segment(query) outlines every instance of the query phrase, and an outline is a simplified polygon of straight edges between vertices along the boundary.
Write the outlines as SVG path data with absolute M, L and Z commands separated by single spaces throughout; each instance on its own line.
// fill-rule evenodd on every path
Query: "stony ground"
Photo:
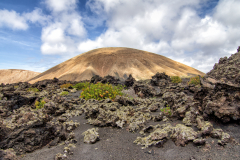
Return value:
M 62 89 L 59 87 L 63 84 L 69 83 L 76 84 L 77 82 L 60 81 L 57 79 L 40 81 L 34 84 L 20 83 L 0 86 L 0 149 L 0 159 L 26 159 L 24 160 L 52 159 L 166 159 L 239 159 L 240 155 L 240 150 L 239 145 L 240 139 L 239 135 L 240 103 L 240 89 L 239 84 L 215 79 L 212 77 L 200 77 L 201 85 L 189 85 L 185 83 L 173 84 L 169 77 L 163 73 L 157 73 L 152 79 L 144 81 L 135 81 L 131 76 L 125 81 L 121 81 L 113 77 L 109 76 L 103 78 L 95 76 L 91 79 L 91 83 L 103 82 L 115 85 L 119 84 L 126 85 L 124 92 L 124 96 L 118 96 L 113 100 L 107 99 L 100 101 L 92 99 L 86 101 L 79 97 L 81 92 L 71 87 Z M 36 109 L 35 102 L 45 100 L 44 108 Z M 70 95 L 59 95 L 64 91 L 68 91 Z M 38 88 L 38 92 L 30 91 L 30 88 Z

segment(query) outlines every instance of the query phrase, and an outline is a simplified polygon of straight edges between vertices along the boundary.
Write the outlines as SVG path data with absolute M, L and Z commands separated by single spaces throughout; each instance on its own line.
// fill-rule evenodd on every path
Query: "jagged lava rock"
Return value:
M 227 57 L 221 58 L 220 58 L 218 63 L 216 63 L 211 71 L 206 74 L 209 77 L 211 77 L 218 80 L 222 79 L 224 81 L 230 81 L 233 83 L 235 83 L 240 84 L 240 71 L 239 73 L 240 67 L 240 45 L 239 47 L 236 54 L 232 54 L 228 59 Z
M 195 94 L 195 99 L 197 99 L 201 101 L 202 105 L 202 110 L 205 115 L 209 115 L 214 116 L 218 118 L 225 123 L 231 121 L 231 120 L 238 121 L 240 120 L 240 87 L 236 85 L 238 84 L 233 84 L 230 82 L 225 82 L 208 78 L 200 78 L 202 88 L 196 93 Z
M 165 87 L 169 85 L 167 84 L 171 81 L 170 77 L 163 72 L 164 73 L 158 73 L 160 72 L 156 73 L 153 77 L 152 75 L 151 84 L 154 86 L 158 86 Z

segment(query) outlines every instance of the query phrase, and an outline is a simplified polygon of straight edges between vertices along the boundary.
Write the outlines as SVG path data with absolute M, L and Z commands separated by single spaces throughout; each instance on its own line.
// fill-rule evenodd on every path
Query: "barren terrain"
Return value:
M 0 160 L 37 160 L 42 159 L 46 160 L 81 159 L 87 160 L 96 159 L 124 159 L 129 160 L 136 159 L 143 160 L 147 159 L 176 160 L 188 159 L 193 160 L 209 159 L 214 160 L 227 160 L 240 159 L 240 139 L 239 135 L 240 125 L 240 64 L 239 60 L 240 54 L 240 46 L 238 52 L 227 58 L 222 58 L 214 66 L 212 70 L 203 76 L 199 75 L 190 80 L 175 83 L 166 73 L 157 73 L 149 79 L 136 81 L 130 74 L 125 80 L 110 76 L 101 77 L 95 74 L 87 83 L 93 84 L 80 89 L 73 86 L 80 82 L 55 79 L 39 81 L 33 84 L 22 82 L 11 84 L 0 84 Z M 106 85 L 122 86 L 122 94 L 113 98 L 112 95 L 102 99 L 86 99 L 82 93 L 86 95 L 97 95 L 99 90 L 95 88 L 94 92 L 84 93 L 97 85 L 102 86 Z M 196 83 L 190 83 L 193 79 Z
M 98 75 L 102 77 L 109 75 L 114 76 L 120 78 L 126 79 L 130 73 L 136 80 L 145 79 L 149 79 L 158 72 L 160 73 L 163 72 L 170 76 L 176 75 L 184 77 L 194 75 L 203 75 L 205 74 L 193 68 L 170 59 L 160 55 L 140 50 L 130 48 L 112 47 L 109 48 L 103 48 L 92 50 L 88 52 L 81 54 L 62 63 L 46 71 L 31 79 L 28 83 L 34 83 L 41 80 L 48 79 L 52 79 L 55 77 L 61 80 L 72 80 L 70 81 L 90 80 L 93 75 Z
M 39 72 L 35 72 L 26 70 L 12 69 L 3 69 L 5 70 L 0 70 L 0 83 L 15 83 L 29 81 L 27 80 L 31 79 L 36 76 L 40 74 Z

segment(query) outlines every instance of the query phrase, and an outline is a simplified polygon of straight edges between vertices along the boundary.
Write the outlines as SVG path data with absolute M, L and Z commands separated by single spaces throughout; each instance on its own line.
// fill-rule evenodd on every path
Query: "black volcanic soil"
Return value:
M 86 119 L 84 119 L 84 115 L 72 118 L 75 121 L 80 122 L 80 126 L 74 131 L 77 140 L 76 147 L 73 151 L 73 155 L 68 157 L 69 160 L 78 160 L 76 159 L 92 160 L 99 159 L 110 160 L 114 159 L 118 160 L 122 159 L 129 160 L 144 160 L 148 159 L 155 160 L 155 159 L 162 160 L 180 160 L 184 159 L 189 160 L 203 160 L 207 159 L 216 160 L 227 160 L 240 159 L 240 146 L 235 144 L 236 143 L 231 143 L 223 147 L 217 144 L 217 139 L 208 138 L 209 147 L 203 146 L 197 146 L 192 143 L 190 143 L 184 147 L 176 146 L 173 141 L 167 141 L 164 146 L 159 148 L 154 146 L 146 149 L 141 149 L 141 147 L 133 143 L 137 136 L 142 136 L 138 133 L 129 133 L 126 129 L 122 129 L 110 127 L 98 127 L 99 129 L 100 140 L 93 144 L 87 144 L 83 143 L 84 136 L 81 134 L 88 129 L 93 128 L 93 126 L 88 124 Z M 26 154 L 21 160 L 38 160 L 42 159 L 47 160 L 53 160 L 56 154 L 63 152 L 65 145 L 60 146 L 55 146 L 51 148 L 45 147 L 32 153 Z M 240 125 L 232 124 L 228 124 L 228 125 L 213 123 L 215 128 L 221 128 L 232 136 L 236 140 L 239 142 L 240 138 L 239 131 L 240 129 Z M 181 121 L 175 121 L 171 124 L 177 123 L 181 123 Z M 156 125 L 160 122 L 155 122 Z

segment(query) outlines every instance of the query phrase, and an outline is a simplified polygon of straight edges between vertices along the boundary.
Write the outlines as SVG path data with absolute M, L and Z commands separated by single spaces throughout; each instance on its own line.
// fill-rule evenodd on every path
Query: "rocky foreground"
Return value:
M 237 145 L 239 140 L 232 137 L 224 130 L 218 128 L 214 128 L 210 120 L 213 120 L 228 125 L 231 123 L 239 124 L 240 116 L 240 86 L 238 81 L 218 78 L 214 78 L 214 69 L 210 74 L 200 78 L 200 85 L 189 85 L 186 83 L 172 83 L 170 77 L 163 73 L 158 73 L 149 80 L 141 81 L 137 81 L 130 75 L 126 81 L 121 81 L 111 76 L 101 77 L 95 76 L 89 81 L 92 83 L 102 82 L 103 83 L 109 83 L 114 85 L 121 84 L 127 87 L 123 90 L 124 96 L 118 96 L 113 100 L 107 99 L 99 101 L 93 99 L 87 100 L 79 98 L 81 92 L 71 87 L 62 89 L 60 86 L 67 83 L 75 84 L 79 82 L 61 81 L 57 79 L 40 81 L 33 84 L 26 83 L 2 84 L 0 88 L 0 159 L 19 159 L 21 155 L 32 152 L 45 146 L 55 146 L 63 143 L 67 145 L 62 153 L 56 154 L 55 159 L 65 159 L 73 154 L 72 149 L 77 142 L 73 131 L 82 125 L 69 119 L 83 115 L 89 124 L 93 125 L 92 129 L 89 129 L 82 133 L 84 136 L 84 143 L 94 143 L 100 139 L 97 127 L 105 127 L 109 126 L 119 128 L 123 128 L 131 132 L 139 132 L 142 136 L 137 137 L 132 143 L 139 145 L 144 149 L 151 146 L 162 147 L 168 141 L 173 141 L 176 146 L 185 146 L 192 142 L 196 146 L 208 146 L 207 138 L 217 139 L 218 146 L 226 146 L 230 143 Z M 44 99 L 45 103 L 43 109 L 36 109 L 35 102 Z M 68 91 L 70 95 L 59 95 L 63 91 Z M 39 92 L 30 91 L 29 88 L 37 88 Z M 160 124 L 154 125 L 149 125 L 149 122 L 155 122 Z

